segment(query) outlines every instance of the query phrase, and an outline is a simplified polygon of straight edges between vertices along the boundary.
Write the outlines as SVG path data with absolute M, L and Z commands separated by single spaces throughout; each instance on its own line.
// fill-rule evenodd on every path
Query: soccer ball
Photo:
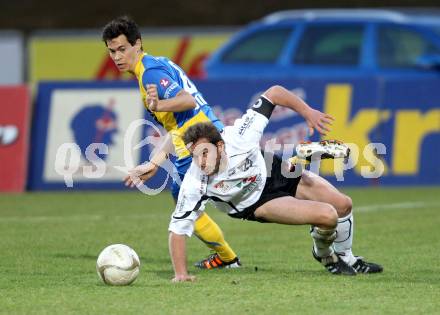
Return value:
M 127 245 L 119 244 L 113 244 L 103 249 L 98 257 L 96 267 L 98 275 L 105 284 L 122 286 L 123 285 L 128 285 L 134 282 L 138 276 L 140 267 L 140 261 L 138 256 L 134 250 Z

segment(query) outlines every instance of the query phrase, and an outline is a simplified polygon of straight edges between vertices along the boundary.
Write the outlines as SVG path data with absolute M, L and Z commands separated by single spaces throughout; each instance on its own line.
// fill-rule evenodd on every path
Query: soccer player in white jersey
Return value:
M 169 226 L 169 247 L 175 274 L 173 282 L 194 281 L 194 276 L 188 275 L 186 261 L 186 238 L 193 234 L 195 221 L 203 212 L 205 203 L 210 199 L 215 206 L 234 218 L 291 225 L 312 224 L 311 234 L 313 241 L 313 256 L 333 274 L 355 275 L 359 273 L 382 272 L 382 266 L 366 262 L 360 257 L 354 256 L 351 250 L 353 233 L 352 216 L 351 212 L 352 204 L 351 199 L 340 192 L 323 178 L 305 171 L 295 177 L 283 176 L 283 162 L 274 155 L 272 161 L 265 161 L 259 147 L 259 143 L 270 116 L 275 105 L 285 106 L 297 112 L 305 118 L 309 127 L 314 128 L 323 134 L 328 130 L 333 118 L 310 107 L 292 93 L 280 86 L 273 86 L 264 93 L 253 106 L 232 126 L 226 127 L 221 134 L 211 123 L 200 123 L 190 127 L 184 134 L 183 139 L 193 157 L 193 161 L 183 181 L 178 197 L 178 201 Z

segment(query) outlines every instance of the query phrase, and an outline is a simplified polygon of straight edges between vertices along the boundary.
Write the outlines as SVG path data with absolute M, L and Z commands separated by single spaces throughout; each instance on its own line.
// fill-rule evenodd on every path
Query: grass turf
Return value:
M 200 271 L 190 267 L 191 273 L 197 276 L 197 283 L 171 284 L 172 271 L 167 248 L 167 228 L 172 207 L 172 199 L 168 193 L 150 197 L 132 192 L 29 193 L 21 195 L 0 194 L 0 314 L 188 314 L 227 313 L 240 314 L 345 313 L 368 314 L 409 313 L 438 314 L 440 305 L 440 270 L 439 266 L 440 214 L 440 187 L 425 188 L 362 188 L 345 190 L 355 202 L 355 230 L 354 253 L 384 265 L 384 274 L 350 277 L 332 276 L 311 257 L 311 239 L 306 226 L 284 226 L 241 221 L 232 219 L 209 207 L 208 212 L 222 228 L 228 241 L 240 256 L 244 265 L 240 270 Z M 125 243 L 134 248 L 141 258 L 141 275 L 131 287 L 110 287 L 100 283 L 95 271 L 96 256 L 105 246 L 112 243 Z M 193 237 L 188 243 L 188 256 L 189 264 L 207 255 L 208 251 L 200 241 Z

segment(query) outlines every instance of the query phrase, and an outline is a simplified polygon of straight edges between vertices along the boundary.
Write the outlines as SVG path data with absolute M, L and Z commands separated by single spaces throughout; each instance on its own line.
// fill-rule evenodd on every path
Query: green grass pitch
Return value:
M 172 273 L 167 244 L 167 228 L 173 203 L 170 195 L 146 196 L 138 192 L 92 192 L 5 194 L 0 195 L 0 314 L 265 314 L 439 314 L 440 308 L 440 187 L 421 188 L 360 188 L 344 190 L 354 199 L 355 227 L 354 253 L 384 265 L 384 274 L 350 277 L 332 276 L 311 257 L 311 240 L 307 226 L 284 226 L 235 220 L 212 208 L 208 208 L 208 212 L 222 228 L 228 241 L 240 256 L 244 265 L 240 270 L 198 271 L 191 264 L 210 253 L 196 237 L 188 241 L 188 261 L 191 273 L 197 276 L 197 283 L 170 284 Z M 136 282 L 129 287 L 110 287 L 99 282 L 95 269 L 96 258 L 100 251 L 110 243 L 124 243 L 134 248 L 141 258 L 141 273 Z

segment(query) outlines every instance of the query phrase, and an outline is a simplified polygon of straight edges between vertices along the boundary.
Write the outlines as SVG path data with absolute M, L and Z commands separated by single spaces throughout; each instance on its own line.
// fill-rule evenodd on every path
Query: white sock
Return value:
M 311 235 L 313 239 L 314 243 L 314 251 L 317 256 L 321 258 L 330 256 L 335 252 L 331 246 L 336 236 L 336 230 L 334 229 L 327 230 L 319 228 L 315 226 L 311 230 Z
M 343 261 L 350 265 L 352 265 L 356 262 L 356 258 L 354 256 L 352 252 L 353 232 L 353 228 L 354 222 L 352 213 L 351 213 L 345 217 L 339 218 L 337 228 L 336 226 L 337 236 L 333 245 L 335 251 L 340 257 Z

